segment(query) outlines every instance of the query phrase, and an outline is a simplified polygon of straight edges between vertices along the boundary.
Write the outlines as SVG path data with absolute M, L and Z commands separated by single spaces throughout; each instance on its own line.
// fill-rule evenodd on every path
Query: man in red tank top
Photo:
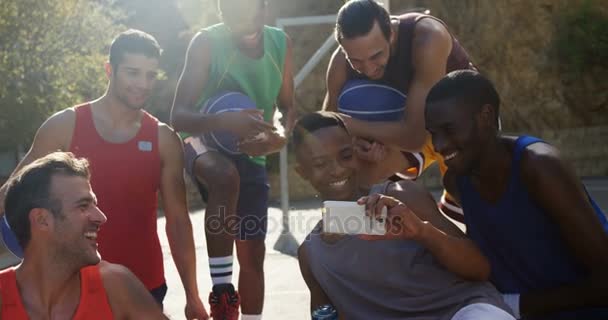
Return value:
M 110 48 L 109 62 L 104 67 L 110 82 L 106 93 L 97 100 L 60 111 L 52 116 L 40 127 L 30 150 L 15 170 L 51 152 L 58 150 L 73 152 L 76 156 L 87 158 L 92 166 L 91 186 L 99 198 L 99 207 L 109 217 L 105 227 L 99 234 L 99 251 L 104 260 L 123 265 L 132 271 L 150 292 L 161 306 L 167 290 L 164 275 L 163 258 L 157 232 L 157 193 L 161 194 L 166 223 L 166 230 L 172 254 L 183 284 L 187 301 L 185 311 L 187 319 L 207 319 L 208 315 L 198 293 L 194 245 L 191 222 L 188 214 L 183 173 L 183 152 L 180 138 L 169 126 L 160 122 L 143 109 L 155 85 L 161 49 L 153 37 L 141 31 L 129 30 L 116 37 Z M 0 192 L 0 213 L 4 192 L 4 186 Z
M 346 81 L 353 79 L 365 79 L 388 85 L 406 95 L 403 120 L 392 122 L 367 122 L 344 116 L 344 121 L 351 135 L 366 138 L 357 140 L 355 150 L 360 158 L 377 163 L 383 161 L 386 150 L 384 145 L 395 146 L 404 151 L 421 152 L 424 163 L 419 166 L 425 169 L 437 160 L 443 175 L 446 169 L 441 156 L 435 153 L 424 125 L 424 113 L 425 99 L 431 87 L 449 71 L 475 68 L 464 49 L 442 21 L 430 15 L 412 12 L 397 16 L 390 16 L 386 10 L 374 0 L 350 0 L 338 12 L 335 34 L 340 46 L 332 55 L 327 72 L 327 91 L 324 102 L 323 111 L 338 111 L 338 98 Z M 462 221 L 462 211 L 446 193 L 441 201 L 441 210 L 449 216 Z
M 23 261 L 19 266 L 0 271 L 0 319 L 22 320 L 33 319 L 60 319 L 91 320 L 120 319 L 165 319 L 159 307 L 140 281 L 125 267 L 101 261 L 97 246 L 98 232 L 107 219 L 97 205 L 97 199 L 91 188 L 89 166 L 87 159 L 75 158 L 72 153 L 56 152 L 39 159 L 24 167 L 7 182 L 6 211 L 7 219 L 24 253 Z

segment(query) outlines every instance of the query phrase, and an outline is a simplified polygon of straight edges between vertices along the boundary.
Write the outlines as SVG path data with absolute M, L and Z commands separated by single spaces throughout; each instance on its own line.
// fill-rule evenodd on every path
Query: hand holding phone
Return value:
M 423 221 L 402 202 L 392 197 L 376 193 L 363 197 L 356 202 L 366 207 L 368 214 L 376 219 L 380 219 L 385 222 L 386 233 L 381 236 L 370 236 L 364 235 L 360 237 L 366 240 L 378 240 L 403 239 L 420 240 L 420 237 L 423 237 L 423 231 L 429 225 Z

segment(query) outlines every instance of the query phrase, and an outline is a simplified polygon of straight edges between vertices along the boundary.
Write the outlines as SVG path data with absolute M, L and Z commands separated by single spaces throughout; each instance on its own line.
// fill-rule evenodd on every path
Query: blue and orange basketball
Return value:
M 208 99 L 203 105 L 200 111 L 206 114 L 219 114 L 227 112 L 236 112 L 247 109 L 255 109 L 256 107 L 255 102 L 246 95 L 239 92 L 222 92 Z M 204 143 L 208 146 L 225 152 L 234 155 L 240 154 L 237 147 L 237 138 L 232 134 L 230 132 L 221 130 L 206 133 L 201 136 Z
M 348 81 L 344 86 L 341 93 L 338 98 L 338 111 L 357 119 L 368 121 L 397 121 L 403 119 L 406 95 L 396 89 L 386 85 L 367 80 L 356 79 Z

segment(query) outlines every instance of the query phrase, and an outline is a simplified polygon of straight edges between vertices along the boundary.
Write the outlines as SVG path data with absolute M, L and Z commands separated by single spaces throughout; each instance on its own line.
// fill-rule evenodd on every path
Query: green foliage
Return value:
M 13 150 L 17 146 L 31 141 L 36 129 L 49 114 L 102 94 L 106 84 L 102 63 L 107 59 L 107 49 L 111 40 L 122 28 L 113 22 L 120 18 L 119 13 L 111 8 L 111 0 L 84 1 L 76 0 L 1 0 L 0 5 L 0 76 L 0 150 Z
M 561 62 L 575 73 L 581 73 L 590 71 L 593 67 L 600 66 L 606 66 L 608 62 L 608 16 L 599 10 L 593 1 L 587 0 L 581 6 L 574 10 L 566 13 L 561 17 L 559 22 L 556 42 L 558 54 Z

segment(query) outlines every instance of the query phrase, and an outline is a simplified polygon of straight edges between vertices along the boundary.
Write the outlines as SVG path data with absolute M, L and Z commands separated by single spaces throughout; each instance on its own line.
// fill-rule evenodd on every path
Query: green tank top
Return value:
M 283 73 L 286 51 L 286 37 L 283 31 L 277 28 L 265 26 L 263 30 L 264 52 L 263 56 L 257 59 L 251 58 L 243 54 L 236 46 L 227 27 L 221 23 L 203 29 L 209 38 L 211 45 L 211 61 L 208 80 L 196 106 L 202 106 L 204 102 L 215 94 L 222 91 L 237 91 L 242 92 L 252 99 L 256 104 L 257 108 L 263 110 L 265 121 L 271 121 L 273 116 L 276 102 L 282 83 Z M 265 157 L 250 157 L 254 162 L 264 166 L 266 162 Z

